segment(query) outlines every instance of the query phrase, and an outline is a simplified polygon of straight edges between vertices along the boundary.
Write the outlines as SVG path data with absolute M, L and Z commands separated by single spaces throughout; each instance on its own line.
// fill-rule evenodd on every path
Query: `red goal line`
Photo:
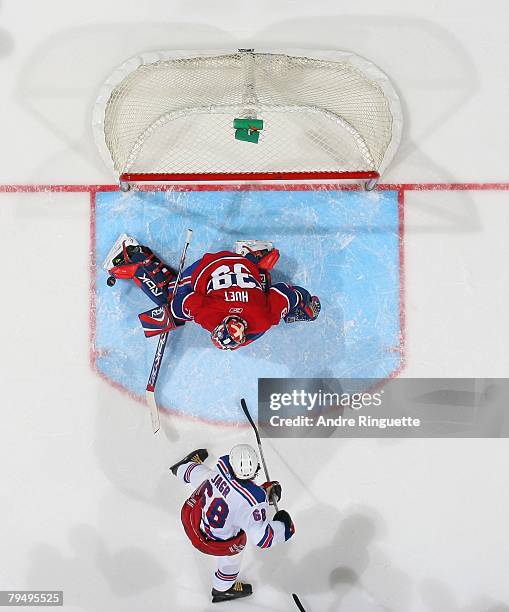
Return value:
M 509 190 L 509 182 L 494 182 L 478 183 L 471 182 L 467 183 L 408 183 L 378 184 L 375 190 L 418 191 L 470 191 Z M 118 185 L 110 184 L 95 184 L 91 185 L 79 184 L 7 184 L 0 186 L 0 193 L 96 193 L 102 191 L 119 191 Z M 218 185 L 212 184 L 145 185 L 140 185 L 136 188 L 144 191 L 159 190 L 183 190 L 191 188 L 200 189 L 239 187 L 250 188 L 249 184 L 241 184 L 235 183 Z M 298 189 L 303 189 L 325 187 L 339 189 L 359 190 L 363 187 L 355 184 L 333 183 L 325 183 L 323 184 L 299 184 L 291 185 Z M 253 184 L 255 188 L 274 189 L 288 188 L 289 184 L 273 184 L 269 185 L 262 183 Z

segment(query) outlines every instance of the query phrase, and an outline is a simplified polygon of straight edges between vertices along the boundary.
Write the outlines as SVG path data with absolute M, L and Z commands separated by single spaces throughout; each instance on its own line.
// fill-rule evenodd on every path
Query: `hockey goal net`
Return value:
M 103 87 L 96 104 L 94 118 L 96 141 L 104 157 L 124 184 L 133 181 L 272 180 L 355 179 L 377 179 L 392 158 L 398 145 L 401 131 L 401 114 L 399 100 L 388 78 L 370 62 L 350 53 L 320 51 L 256 53 L 251 49 L 234 52 L 162 52 L 142 55 L 131 59 L 113 73 Z

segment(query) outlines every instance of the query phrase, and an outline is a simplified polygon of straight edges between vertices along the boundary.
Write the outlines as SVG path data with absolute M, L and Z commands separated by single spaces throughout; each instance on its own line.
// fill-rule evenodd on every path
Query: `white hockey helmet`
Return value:
M 243 480 L 252 479 L 256 476 L 260 468 L 258 454 L 254 448 L 247 444 L 239 444 L 232 448 L 229 454 L 229 461 L 235 476 L 239 479 Z

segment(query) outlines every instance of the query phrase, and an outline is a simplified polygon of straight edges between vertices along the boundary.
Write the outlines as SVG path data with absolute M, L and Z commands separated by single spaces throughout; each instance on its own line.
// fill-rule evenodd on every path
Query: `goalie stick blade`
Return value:
M 153 433 L 156 434 L 161 429 L 161 425 L 167 439 L 171 442 L 175 442 L 179 440 L 179 435 L 177 430 L 171 419 L 165 418 L 161 424 L 159 410 L 155 399 L 155 395 L 154 391 L 146 391 L 146 399 L 150 409 Z
M 160 427 L 160 421 L 159 412 L 157 404 L 155 400 L 155 395 L 154 391 L 146 390 L 146 400 L 149 407 L 150 411 L 152 426 L 153 433 L 155 434 L 159 431 Z
M 295 603 L 300 612 L 306 612 L 306 611 L 301 602 L 298 596 L 294 593 L 293 592 L 292 596 Z

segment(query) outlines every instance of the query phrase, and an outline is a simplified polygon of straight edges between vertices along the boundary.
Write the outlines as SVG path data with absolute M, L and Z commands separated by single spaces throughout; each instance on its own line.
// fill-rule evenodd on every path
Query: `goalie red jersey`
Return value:
M 278 283 L 265 291 L 260 270 L 257 264 L 243 256 L 227 251 L 212 254 L 205 254 L 192 271 L 188 288 L 184 291 L 185 285 L 180 288 L 172 307 L 173 315 L 178 318 L 183 315 L 186 319 L 192 319 L 211 332 L 225 319 L 230 316 L 242 319 L 245 323 L 250 336 L 261 334 L 280 321 L 301 299 L 296 290 L 283 283 Z

